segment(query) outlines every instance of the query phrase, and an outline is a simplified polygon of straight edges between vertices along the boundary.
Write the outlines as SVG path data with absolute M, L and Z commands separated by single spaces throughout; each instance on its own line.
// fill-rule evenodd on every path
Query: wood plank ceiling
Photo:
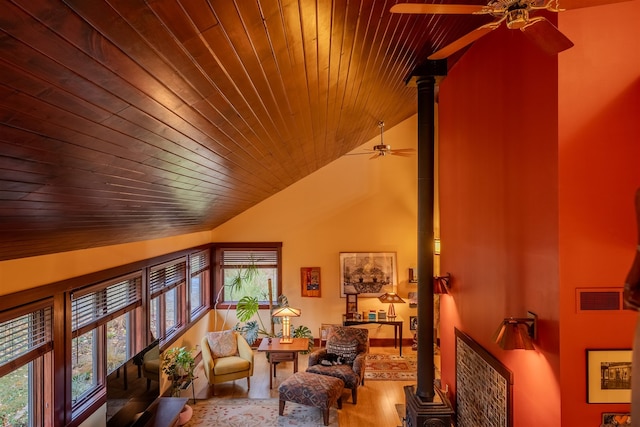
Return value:
M 0 260 L 150 239 L 211 229 L 378 135 L 377 120 L 384 120 L 388 129 L 416 112 L 416 90 L 404 84 L 405 77 L 429 54 L 487 20 L 476 16 L 392 15 L 388 10 L 397 1 L 361 0 L 4 0 L 0 21 Z

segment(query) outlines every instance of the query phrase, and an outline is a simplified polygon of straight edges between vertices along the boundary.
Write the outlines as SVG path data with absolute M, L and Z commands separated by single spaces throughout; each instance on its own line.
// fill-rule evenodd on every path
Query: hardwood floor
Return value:
M 364 385 L 359 388 L 357 406 L 352 403 L 350 390 L 344 390 L 343 395 L 343 404 L 342 409 L 338 411 L 340 427 L 361 427 L 366 426 L 395 427 L 401 425 L 401 421 L 397 413 L 396 404 L 404 404 L 404 386 L 414 384 L 416 381 L 365 381 Z M 247 391 L 247 381 L 244 379 L 217 385 L 213 391 L 208 385 L 199 365 L 195 374 L 199 377 L 195 382 L 195 391 L 196 399 L 208 399 L 212 398 L 229 399 L 246 397 L 258 399 L 278 397 L 278 385 L 285 379 L 293 373 L 293 362 L 282 362 L 278 365 L 276 378 L 274 380 L 273 389 L 269 390 L 269 365 L 264 353 L 255 351 L 255 363 L 254 374 L 251 378 L 251 389 Z M 398 350 L 391 347 L 374 347 L 370 352 L 397 354 Z M 299 371 L 307 370 L 308 356 L 300 355 L 299 364 Z M 183 397 L 192 397 L 192 389 L 183 391 Z

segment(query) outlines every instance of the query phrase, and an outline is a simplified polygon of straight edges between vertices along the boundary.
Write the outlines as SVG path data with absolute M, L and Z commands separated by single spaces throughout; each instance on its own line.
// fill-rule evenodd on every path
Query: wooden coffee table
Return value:
M 298 356 L 299 352 L 308 350 L 309 342 L 309 338 L 293 338 L 293 343 L 280 343 L 280 338 L 272 338 L 271 344 L 267 338 L 263 338 L 258 348 L 258 351 L 269 352 L 270 374 L 270 389 L 272 389 L 272 379 L 276 375 L 276 363 L 284 361 L 293 361 L 294 363 L 293 371 L 295 374 L 298 370 Z M 273 371 L 273 377 L 270 372 Z

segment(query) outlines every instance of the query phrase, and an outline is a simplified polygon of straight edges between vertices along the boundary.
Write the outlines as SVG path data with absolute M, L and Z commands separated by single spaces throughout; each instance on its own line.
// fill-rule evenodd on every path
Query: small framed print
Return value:
M 414 331 L 417 330 L 418 324 L 418 320 L 417 316 L 410 316 L 410 330 Z
M 602 418 L 601 427 L 631 426 L 631 413 L 603 413 Z
M 304 297 L 321 297 L 320 280 L 320 267 L 301 267 L 301 295 Z
M 586 349 L 587 383 L 587 403 L 631 403 L 632 349 L 612 349 L 602 350 Z
M 358 313 L 358 295 L 354 293 L 347 293 L 346 296 L 346 320 L 356 320 Z

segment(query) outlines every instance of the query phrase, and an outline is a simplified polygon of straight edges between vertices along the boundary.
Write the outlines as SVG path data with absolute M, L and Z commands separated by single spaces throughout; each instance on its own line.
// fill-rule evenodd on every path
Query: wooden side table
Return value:
M 309 344 L 309 338 L 293 338 L 293 343 L 280 343 L 280 338 L 272 338 L 270 344 L 268 338 L 263 338 L 258 348 L 258 351 L 267 352 L 269 353 L 270 372 L 270 389 L 272 389 L 272 385 L 273 379 L 276 375 L 276 363 L 284 361 L 293 361 L 294 363 L 293 371 L 295 374 L 298 370 L 298 356 L 299 352 L 308 350 Z M 273 377 L 271 374 L 273 370 Z

